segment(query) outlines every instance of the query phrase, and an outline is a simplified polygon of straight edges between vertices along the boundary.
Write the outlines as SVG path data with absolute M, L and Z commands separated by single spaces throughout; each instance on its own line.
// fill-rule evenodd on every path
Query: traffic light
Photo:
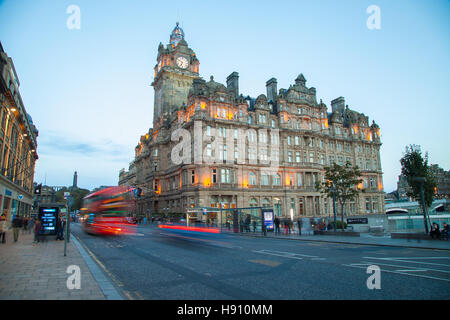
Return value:
M 141 188 L 137 188 L 137 197 L 140 198 L 141 197 L 142 189 Z
M 40 184 L 36 186 L 34 190 L 34 194 L 40 195 L 41 194 L 42 184 Z

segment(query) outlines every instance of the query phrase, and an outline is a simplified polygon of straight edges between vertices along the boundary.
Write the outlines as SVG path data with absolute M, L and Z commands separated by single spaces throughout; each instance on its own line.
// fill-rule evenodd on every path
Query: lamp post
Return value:
M 428 227 L 427 220 L 426 215 L 427 217 L 425 202 L 424 197 L 424 193 L 423 186 L 426 181 L 426 178 L 424 177 L 413 177 L 413 179 L 411 180 L 418 182 L 420 185 L 420 193 L 423 210 L 424 220 L 424 225 L 426 234 L 428 234 Z

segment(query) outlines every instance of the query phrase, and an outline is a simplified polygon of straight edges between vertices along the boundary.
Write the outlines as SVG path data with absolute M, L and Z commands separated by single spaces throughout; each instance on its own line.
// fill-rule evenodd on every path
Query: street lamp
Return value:
M 412 180 L 419 183 L 420 185 L 420 192 L 422 205 L 423 209 L 424 221 L 425 231 L 427 235 L 428 233 L 428 226 L 426 216 L 427 216 L 426 212 L 426 208 L 424 199 L 424 195 L 423 186 L 426 181 L 426 178 L 424 177 L 413 177 Z

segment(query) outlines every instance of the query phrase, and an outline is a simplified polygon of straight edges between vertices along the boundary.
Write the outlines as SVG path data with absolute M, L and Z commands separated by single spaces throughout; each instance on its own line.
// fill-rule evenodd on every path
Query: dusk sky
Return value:
M 266 93 L 265 82 L 275 76 L 279 88 L 288 88 L 301 72 L 307 79 L 306 86 L 317 88 L 317 100 L 322 99 L 331 112 L 330 101 L 342 95 L 350 108 L 366 115 L 381 127 L 381 154 L 385 192 L 394 191 L 400 171 L 400 159 L 407 145 L 414 144 L 429 152 L 430 162 L 438 164 L 447 171 L 450 167 L 449 128 L 450 104 L 450 1 L 355 1 L 282 1 L 184 1 L 28 0 L 0 0 L 0 40 L 6 53 L 12 58 L 20 81 L 20 92 L 26 109 L 39 131 L 35 181 L 53 186 L 71 186 L 74 171 L 78 171 L 78 186 L 92 190 L 101 185 L 117 185 L 119 170 L 127 167 L 134 157 L 134 149 L 140 138 L 152 125 L 154 89 L 150 86 L 159 43 L 166 45 L 177 20 L 185 33 L 185 39 L 200 61 L 200 75 L 207 81 L 212 74 L 217 82 L 225 83 L 230 72 L 238 71 L 240 93 L 254 97 Z M 371 15 L 365 11 L 371 4 L 380 8 L 380 29 L 369 30 L 366 23 Z M 71 4 L 80 8 L 80 29 L 69 29 L 66 22 L 70 16 L 66 11 Z

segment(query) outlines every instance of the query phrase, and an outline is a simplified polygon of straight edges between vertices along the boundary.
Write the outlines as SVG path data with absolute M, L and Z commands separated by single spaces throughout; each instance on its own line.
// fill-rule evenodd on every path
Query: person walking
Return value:
M 62 218 L 63 217 L 58 217 L 56 224 L 57 233 L 56 240 L 64 240 L 64 222 Z
M 245 228 L 246 232 L 250 232 L 250 228 L 251 218 L 249 214 L 247 214 L 245 221 Z
M 448 234 L 449 228 L 447 223 L 445 222 L 444 221 L 443 226 L 441 233 L 442 239 L 445 240 L 445 239 L 448 240 L 449 238 L 448 239 Z
M 256 220 L 254 219 L 252 223 L 253 225 L 253 231 L 255 234 L 256 230 Z
M 28 221 L 28 234 L 31 234 L 33 230 L 34 224 L 34 219 L 32 218 L 31 217 Z
M 430 233 L 430 235 L 432 239 L 436 237 L 436 239 L 439 239 L 440 237 L 440 232 L 439 227 L 437 223 L 433 222 L 432 225 Z
M 302 222 L 301 218 L 300 217 L 297 221 L 298 228 L 299 232 L 299 236 L 301 236 Z
M 293 224 L 291 219 L 289 217 L 287 224 L 288 230 L 288 234 L 291 234 L 291 230 L 293 229 Z
M 23 217 L 22 222 L 22 228 L 23 226 L 22 234 L 25 234 L 27 230 L 28 223 L 28 219 L 27 217 Z
M 280 221 L 278 217 L 276 216 L 274 220 L 275 228 L 275 233 L 278 234 L 280 233 Z
M 5 243 L 5 237 L 7 228 L 6 219 L 6 218 L 3 214 L 0 218 L 0 237 L 1 243 Z
M 35 220 L 34 227 L 34 243 L 38 243 L 40 239 L 40 235 L 41 227 L 42 225 L 40 220 L 36 218 Z
M 22 226 L 22 218 L 18 215 L 16 215 L 13 220 L 12 222 L 13 230 L 13 234 L 14 242 L 17 242 L 19 235 L 19 231 Z

